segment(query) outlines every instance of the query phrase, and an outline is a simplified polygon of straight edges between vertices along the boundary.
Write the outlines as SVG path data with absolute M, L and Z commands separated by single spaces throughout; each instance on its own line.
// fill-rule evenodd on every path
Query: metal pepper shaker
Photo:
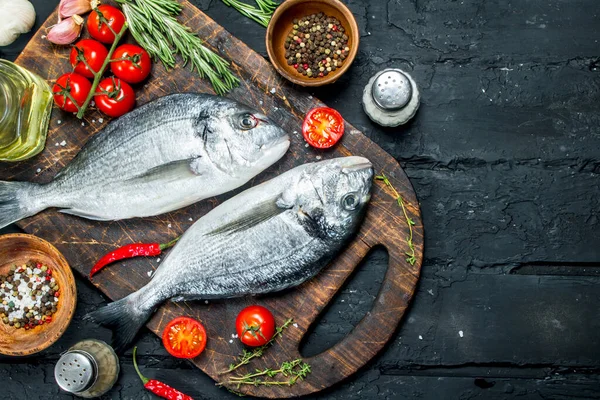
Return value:
M 117 380 L 120 368 L 118 357 L 112 348 L 105 342 L 93 339 L 89 339 L 77 343 L 61 356 L 56 365 L 54 371 L 55 379 L 60 388 L 65 391 L 80 397 L 87 398 L 99 397 L 111 389 Z
M 368 116 L 375 122 L 383 126 L 394 127 L 404 124 L 410 120 L 415 114 L 418 109 L 420 101 L 420 95 L 418 87 L 415 81 L 409 74 L 398 68 L 388 68 L 377 73 L 370 79 L 363 92 L 363 107 Z

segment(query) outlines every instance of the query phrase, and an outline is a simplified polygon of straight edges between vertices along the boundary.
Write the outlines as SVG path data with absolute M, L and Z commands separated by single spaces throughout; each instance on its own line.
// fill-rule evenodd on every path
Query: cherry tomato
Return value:
M 91 89 L 91 83 L 84 77 L 76 73 L 67 73 L 60 76 L 54 85 L 52 91 L 54 94 L 54 100 L 58 107 L 68 112 L 78 112 L 78 106 L 82 106 L 86 99 Z
M 187 317 L 178 317 L 168 323 L 163 332 L 162 338 L 163 344 L 167 351 L 175 357 L 188 359 L 197 357 L 205 349 L 207 341 L 207 336 L 204 326 L 197 320 Z
M 89 39 L 83 39 L 73 46 L 70 55 L 70 63 L 74 68 L 74 72 L 89 78 L 94 78 L 93 72 L 99 72 L 108 54 L 108 52 L 104 45 L 95 40 Z
M 125 16 L 118 8 L 107 5 L 100 5 L 90 13 L 87 22 L 87 27 L 91 37 L 104 43 L 111 44 L 115 41 L 115 35 L 121 31 L 125 23 Z
M 116 61 L 111 61 L 111 70 L 116 76 L 129 83 L 138 83 L 147 78 L 151 70 L 151 60 L 147 52 L 142 47 L 131 44 L 124 44 L 117 47 L 111 58 Z
M 331 147 L 338 142 L 344 133 L 344 121 L 341 115 L 334 109 L 325 107 L 313 108 L 308 112 L 305 118 L 302 129 L 305 140 L 312 146 L 318 148 L 327 148 Z
M 130 85 L 117 78 L 112 77 L 103 79 L 99 84 L 95 96 L 95 103 L 99 110 L 111 117 L 118 117 L 132 110 L 135 103 L 135 94 Z
M 275 332 L 275 321 L 271 312 L 264 307 L 255 305 L 244 308 L 239 314 L 236 319 L 236 329 L 238 336 L 243 343 L 251 347 L 262 346 L 271 340 Z

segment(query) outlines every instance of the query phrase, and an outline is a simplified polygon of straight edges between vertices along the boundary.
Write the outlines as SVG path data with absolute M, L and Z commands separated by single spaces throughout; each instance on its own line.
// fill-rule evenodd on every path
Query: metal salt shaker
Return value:
M 383 126 L 394 127 L 404 124 L 410 120 L 415 114 L 418 109 L 420 101 L 420 95 L 419 90 L 414 80 L 408 73 L 396 68 L 389 68 L 375 74 L 369 81 L 365 87 L 363 93 L 363 107 L 368 116 L 375 122 Z
M 104 342 L 93 339 L 89 339 L 77 343 L 61 356 L 56 365 L 54 371 L 55 379 L 61 389 L 80 397 L 87 398 L 99 397 L 111 389 L 117 380 L 120 368 L 118 357 L 112 348 Z

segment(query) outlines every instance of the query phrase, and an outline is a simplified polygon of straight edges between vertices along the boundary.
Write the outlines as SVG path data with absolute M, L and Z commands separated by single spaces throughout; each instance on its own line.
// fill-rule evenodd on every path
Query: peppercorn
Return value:
M 321 62 L 324 58 L 330 55 L 336 60 L 344 58 L 343 54 L 349 51 L 348 42 L 348 36 L 344 34 L 345 30 L 338 19 L 326 16 L 323 12 L 316 14 L 312 14 L 295 21 L 285 40 L 284 46 L 286 51 L 285 56 L 288 65 L 292 67 L 300 74 L 315 78 L 324 76 L 328 73 L 336 70 L 340 65 L 331 64 L 331 58 L 325 66 Z

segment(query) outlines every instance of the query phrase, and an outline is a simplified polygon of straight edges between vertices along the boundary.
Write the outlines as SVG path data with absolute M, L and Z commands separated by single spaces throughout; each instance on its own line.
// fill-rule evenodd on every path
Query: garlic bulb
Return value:
M 20 34 L 29 32 L 35 23 L 35 10 L 32 4 L 26 0 L 0 0 L 0 13 L 4 18 L 3 22 L 0 25 L 0 46 L 6 46 L 14 42 Z

